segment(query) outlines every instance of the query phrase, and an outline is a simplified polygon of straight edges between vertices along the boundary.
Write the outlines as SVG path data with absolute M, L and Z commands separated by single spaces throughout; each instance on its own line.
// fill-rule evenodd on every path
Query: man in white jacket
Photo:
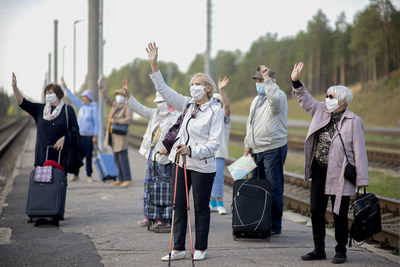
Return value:
M 258 94 L 252 102 L 246 128 L 246 136 L 244 140 L 244 155 L 252 154 L 257 165 L 253 173 L 253 177 L 260 179 L 267 179 L 271 182 L 272 186 L 271 235 L 281 234 L 282 228 L 283 200 L 284 182 L 283 167 L 287 153 L 287 118 L 288 108 L 286 95 L 279 87 L 276 83 L 274 72 L 261 64 L 253 78 L 256 82 L 256 87 Z

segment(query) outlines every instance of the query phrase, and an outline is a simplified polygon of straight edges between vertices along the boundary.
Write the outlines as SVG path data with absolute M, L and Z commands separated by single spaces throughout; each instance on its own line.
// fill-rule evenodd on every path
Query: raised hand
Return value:
M 12 76 L 12 87 L 13 89 L 17 89 L 17 82 L 16 77 L 13 71 Z
M 260 72 L 262 75 L 264 79 L 264 81 L 268 81 L 270 79 L 269 75 L 269 71 L 270 71 L 266 66 L 262 65 L 260 65 L 259 68 L 260 68 Z
M 224 88 L 229 82 L 229 78 L 226 77 L 226 76 L 221 80 L 219 77 L 218 84 L 218 89 L 220 90 Z
M 61 81 L 61 85 L 66 89 L 67 87 L 63 76 L 61 76 L 60 81 Z
M 147 47 L 146 50 L 151 66 L 153 74 L 159 70 L 157 59 L 158 61 L 158 47 L 157 47 L 155 42 L 152 43 L 150 42 Z
M 304 66 L 304 63 L 302 62 L 298 62 L 300 63 L 295 63 L 291 74 L 291 80 L 294 81 L 298 81 L 302 70 Z
M 124 91 L 127 98 L 130 98 L 130 94 L 128 88 L 128 81 L 125 79 L 121 82 L 122 88 Z
M 97 84 L 100 89 L 103 89 L 104 78 L 103 74 L 101 74 L 98 79 Z

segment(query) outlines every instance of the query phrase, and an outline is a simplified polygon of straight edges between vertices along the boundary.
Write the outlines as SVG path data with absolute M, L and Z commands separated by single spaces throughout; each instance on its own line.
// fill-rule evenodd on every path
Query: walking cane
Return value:
M 176 204 L 176 196 L 177 182 L 179 163 L 179 154 L 176 154 L 175 162 L 176 166 L 175 176 L 174 189 L 173 199 L 172 208 L 171 230 L 170 235 L 169 257 L 168 262 L 168 266 L 171 266 L 171 259 L 172 245 L 172 241 L 174 225 L 174 220 Z
M 182 155 L 183 161 L 184 174 L 185 182 L 185 188 L 187 207 L 187 214 L 189 226 L 189 230 L 190 242 L 191 252 L 192 266 L 194 267 L 194 258 L 193 245 L 192 232 L 191 225 L 190 206 L 188 191 L 187 180 L 186 161 L 186 155 Z

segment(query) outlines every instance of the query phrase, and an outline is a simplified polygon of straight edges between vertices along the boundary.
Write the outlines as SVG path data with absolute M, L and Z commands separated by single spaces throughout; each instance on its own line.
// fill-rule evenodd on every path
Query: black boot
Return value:
M 302 256 L 301 259 L 304 261 L 321 260 L 325 260 L 326 258 L 326 253 L 324 251 L 320 252 L 318 252 L 315 250 L 313 250 L 313 251 Z
M 346 260 L 346 254 L 344 253 L 335 253 L 337 254 L 333 257 L 335 258 L 332 258 L 332 263 L 337 264 L 341 264 L 345 262 Z

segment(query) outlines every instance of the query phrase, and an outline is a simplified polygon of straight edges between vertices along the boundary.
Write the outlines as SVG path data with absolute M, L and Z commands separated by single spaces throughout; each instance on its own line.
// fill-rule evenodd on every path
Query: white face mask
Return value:
M 55 93 L 49 93 L 51 94 L 46 94 L 46 102 L 49 102 L 51 104 L 55 103 L 58 99 Z
M 168 106 L 166 102 L 160 102 L 158 103 L 157 104 L 157 108 L 160 112 L 164 112 L 168 110 L 169 107 Z
M 190 93 L 192 97 L 193 97 L 195 101 L 199 101 L 205 94 L 204 87 L 205 89 L 205 86 L 199 85 L 192 85 L 190 88 Z
M 338 99 L 332 98 L 334 99 L 331 99 L 327 97 L 326 99 L 325 97 L 326 106 L 329 112 L 332 112 L 339 108 L 341 106 L 338 103 Z
M 116 98 L 115 99 L 117 103 L 124 103 L 125 101 L 125 97 L 121 95 L 116 95 Z

